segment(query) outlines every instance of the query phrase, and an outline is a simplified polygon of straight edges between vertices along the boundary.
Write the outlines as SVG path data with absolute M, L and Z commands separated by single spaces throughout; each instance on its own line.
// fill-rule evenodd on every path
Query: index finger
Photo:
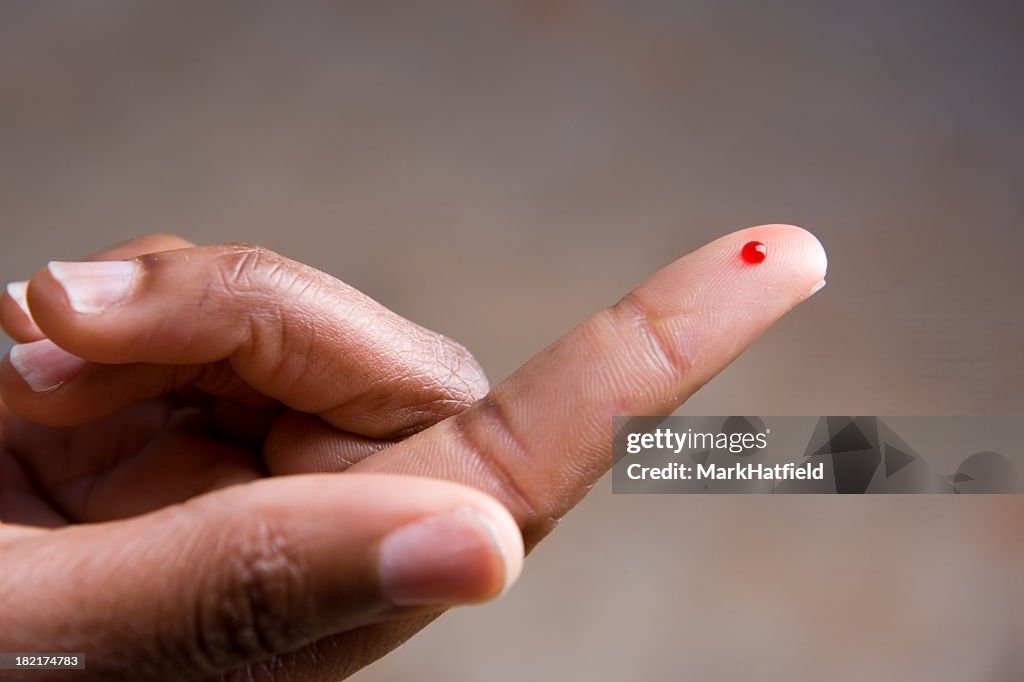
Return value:
M 667 266 L 616 303 L 587 320 L 540 353 L 467 410 L 410 439 L 357 464 L 351 470 L 410 473 L 451 479 L 479 487 L 505 502 L 519 522 L 529 545 L 535 543 L 578 501 L 611 465 L 611 417 L 618 415 L 668 415 L 719 372 L 777 320 L 823 285 L 827 258 L 818 240 L 800 227 L 771 225 L 741 230 L 709 244 Z M 745 243 L 762 242 L 768 255 L 761 264 L 750 264 L 740 256 Z
M 0 365 L 0 389 L 10 409 L 25 419 L 52 426 L 75 426 L 113 413 L 129 405 L 192 385 L 211 395 L 261 407 L 281 405 L 319 417 L 331 425 L 371 438 L 396 438 L 424 428 L 464 408 L 486 392 L 487 381 L 475 359 L 463 346 L 404 318 L 332 276 L 260 247 L 242 243 L 166 251 L 130 260 L 78 263 L 52 262 L 32 278 L 28 294 L 36 323 L 52 342 L 18 345 Z

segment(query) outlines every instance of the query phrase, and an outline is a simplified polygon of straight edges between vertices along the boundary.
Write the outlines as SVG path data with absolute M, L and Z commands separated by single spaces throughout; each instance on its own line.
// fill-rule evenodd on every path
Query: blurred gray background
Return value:
M 1024 161 L 1024 3 L 1008 2 L 571 2 L 45 2 L 2 0 L 0 15 L 0 276 L 22 280 L 51 258 L 71 259 L 130 236 L 165 230 L 205 243 L 238 240 L 260 243 L 343 278 L 407 316 L 465 342 L 496 381 L 571 326 L 668 261 L 727 231 L 764 222 L 800 223 L 820 236 L 830 255 L 829 286 L 775 328 L 681 411 L 696 414 L 1024 415 L 1023 191 Z M 455 611 L 353 680 L 394 680 L 1014 680 L 1024 676 L 1024 501 L 1017 497 L 761 497 L 611 496 L 606 480 L 531 558 L 521 583 L 499 604 Z

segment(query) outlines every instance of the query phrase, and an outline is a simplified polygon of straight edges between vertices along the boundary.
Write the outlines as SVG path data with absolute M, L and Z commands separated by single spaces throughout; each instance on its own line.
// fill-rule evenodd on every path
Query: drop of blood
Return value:
M 760 264 L 765 260 L 767 253 L 767 248 L 763 243 L 756 241 L 752 241 L 745 244 L 741 251 L 741 256 L 745 262 L 752 264 Z

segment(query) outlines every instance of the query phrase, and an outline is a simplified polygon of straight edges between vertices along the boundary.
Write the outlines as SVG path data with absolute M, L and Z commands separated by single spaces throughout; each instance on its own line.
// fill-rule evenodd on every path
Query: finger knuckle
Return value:
M 529 465 L 533 457 L 527 444 L 501 396 L 492 391 L 469 411 L 461 414 L 451 421 L 457 439 L 468 456 L 472 466 L 480 470 L 492 491 L 513 513 L 518 520 L 528 542 L 545 536 L 557 522 L 563 508 L 567 511 L 568 505 L 553 493 L 549 485 L 538 486 L 523 478 L 534 470 Z M 545 490 L 541 495 L 536 490 Z
M 484 397 L 489 391 L 489 383 L 482 367 L 475 357 L 464 345 L 442 336 L 440 342 L 436 347 L 437 362 L 441 366 L 446 366 L 449 370 L 446 385 L 452 389 L 453 397 L 461 402 L 464 407 Z
M 237 351 L 240 360 L 250 367 L 250 378 L 257 388 L 276 383 L 287 385 L 301 379 L 309 368 L 314 341 L 317 337 L 313 321 L 301 313 L 303 306 L 299 303 L 316 295 L 320 284 L 316 276 L 309 270 L 266 248 L 249 244 L 231 244 L 219 257 L 220 288 L 224 299 L 241 319 L 239 330 L 243 333 Z
M 285 650 L 309 635 L 303 631 L 303 614 L 308 607 L 306 578 L 300 561 L 277 525 L 268 519 L 249 523 L 247 529 L 224 536 L 225 551 L 218 553 L 224 563 L 211 567 L 211 576 L 200 589 L 196 597 L 192 653 L 204 669 L 215 671 L 240 662 L 261 660 Z
M 687 374 L 693 366 L 692 349 L 679 332 L 679 320 L 666 318 L 652 314 L 650 308 L 642 298 L 631 292 L 605 311 L 605 318 L 625 347 L 626 353 L 618 353 L 625 357 L 637 358 L 671 386 L 675 386 L 681 378 Z
M 240 293 L 250 293 L 263 287 L 281 272 L 282 257 L 262 246 L 245 243 L 233 243 L 224 246 L 218 255 L 216 271 L 221 278 L 224 289 L 229 292 Z
M 404 321 L 385 316 L 382 326 L 388 330 L 382 337 L 385 342 L 374 347 L 383 349 L 381 355 L 387 368 L 371 379 L 369 387 L 348 399 L 346 405 L 350 407 L 358 403 L 366 411 L 386 412 L 392 416 L 386 429 L 373 435 L 393 439 L 403 439 L 464 410 L 485 396 L 490 388 L 481 366 L 466 348 L 443 335 Z
M 416 407 L 425 415 L 431 416 L 433 421 L 455 414 L 486 396 L 490 386 L 482 368 L 475 358 L 465 347 L 442 335 L 431 333 L 431 338 L 420 338 L 419 344 L 424 350 L 421 361 L 416 363 L 419 375 L 411 377 L 410 385 L 421 385 L 425 388 Z

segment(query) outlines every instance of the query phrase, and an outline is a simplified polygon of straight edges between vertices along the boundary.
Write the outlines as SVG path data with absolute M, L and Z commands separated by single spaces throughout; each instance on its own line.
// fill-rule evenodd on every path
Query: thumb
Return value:
M 183 505 L 123 521 L 14 535 L 0 549 L 0 607 L 7 625 L 0 637 L 0 650 L 84 652 L 88 679 L 107 679 L 130 673 L 133 679 L 201 679 L 294 650 L 337 632 L 412 611 L 482 601 L 499 595 L 520 575 L 523 553 L 522 539 L 509 511 L 485 494 L 453 483 L 409 477 L 366 474 L 297 476 L 264 480 L 198 497 Z

